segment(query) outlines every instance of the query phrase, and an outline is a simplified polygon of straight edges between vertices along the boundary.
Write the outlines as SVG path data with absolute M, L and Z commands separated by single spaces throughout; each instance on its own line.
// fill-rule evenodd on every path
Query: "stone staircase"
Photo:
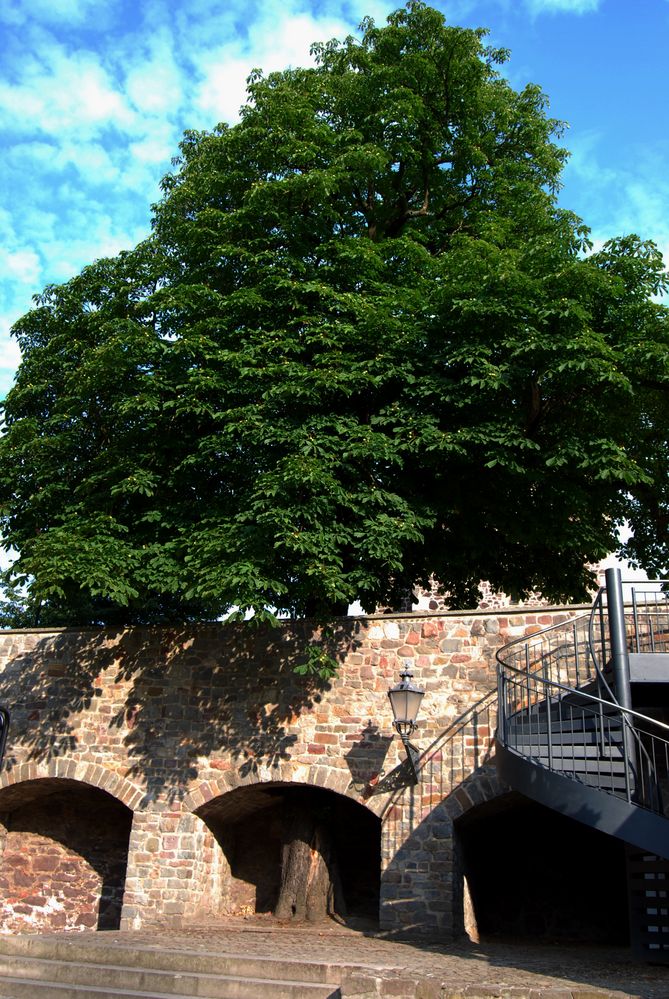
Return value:
M 275 999 L 341 999 L 342 967 L 322 962 L 173 949 L 166 938 L 164 947 L 120 943 L 116 940 L 88 942 L 53 937 L 24 935 L 0 937 L 0 998 L 25 997 L 29 999 L 184 999 L 189 996 L 204 999 L 258 999 L 266 996 Z

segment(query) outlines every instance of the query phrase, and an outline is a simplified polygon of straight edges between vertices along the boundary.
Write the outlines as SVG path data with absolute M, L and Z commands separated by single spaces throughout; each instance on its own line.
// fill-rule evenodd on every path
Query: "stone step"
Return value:
M 103 935 L 79 936 L 46 936 L 25 934 L 16 936 L 0 935 L 0 959 L 16 957 L 25 960 L 32 958 L 104 966 L 121 966 L 127 968 L 187 973 L 195 971 L 204 975 L 248 976 L 258 979 L 297 981 L 315 984 L 340 984 L 341 970 L 337 965 L 324 962 L 278 958 L 196 949 L 177 949 L 110 940 L 106 942 Z
M 192 993 L 181 993 L 177 991 L 162 992 L 127 989 L 119 989 L 99 984 L 95 986 L 56 983 L 24 978 L 14 978 L 10 979 L 0 976 L 0 996 L 4 999 L 192 999 Z M 235 985 L 230 985 L 230 990 L 221 995 L 221 999 L 258 999 L 265 994 L 275 999 L 306 999 L 314 994 L 297 991 L 287 991 L 289 984 L 284 981 L 256 980 L 249 979 L 242 983 L 244 987 L 240 992 Z M 320 986 L 322 996 L 328 999 L 340 999 L 340 990 L 329 987 Z M 204 999 L 209 999 L 207 992 L 199 992 L 198 995 Z M 320 988 L 311 984 L 310 988 Z M 323 990 L 329 988 L 329 993 Z
M 197 955 L 193 955 L 190 971 L 140 968 L 118 964 L 105 964 L 47 959 L 34 957 L 0 955 L 0 989 L 6 990 L 8 981 L 19 992 L 9 991 L 10 995 L 25 995 L 24 983 L 40 983 L 43 987 L 39 995 L 50 995 L 47 989 L 56 988 L 55 996 L 62 988 L 93 989 L 96 996 L 104 981 L 104 991 L 114 994 L 164 995 L 195 996 L 210 999 L 255 999 L 264 992 L 282 999 L 326 999 L 339 994 L 339 990 L 331 984 L 318 983 L 265 976 L 259 979 L 248 971 L 239 975 L 202 973 L 197 967 Z
M 197 996 L 201 999 L 255 999 L 266 994 L 279 999 L 333 999 L 340 996 L 341 967 L 322 962 L 276 958 L 136 944 L 102 937 L 20 935 L 0 937 L 0 998 L 34 996 L 38 999 L 109 999 L 113 997 L 141 997 L 181 999 Z

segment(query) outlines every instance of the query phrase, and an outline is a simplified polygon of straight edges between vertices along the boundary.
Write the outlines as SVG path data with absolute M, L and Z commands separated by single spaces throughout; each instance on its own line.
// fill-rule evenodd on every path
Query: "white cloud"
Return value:
M 630 146 L 625 157 L 621 156 L 615 161 L 605 160 L 598 134 L 592 132 L 571 140 L 572 154 L 565 171 L 566 190 L 564 200 L 566 205 L 580 214 L 591 228 L 595 251 L 613 237 L 634 233 L 644 239 L 652 239 L 663 254 L 665 265 L 669 267 L 669 177 L 666 170 L 667 143 L 660 137 L 655 146 L 648 142 L 641 150 Z
M 4 0 L 0 6 L 0 23 L 19 26 L 35 20 L 62 25 L 63 23 L 76 24 L 82 23 L 93 12 L 100 7 L 99 0 Z
M 571 138 L 571 155 L 565 170 L 566 182 L 577 181 L 587 203 L 586 222 L 593 218 L 593 227 L 600 225 L 600 220 L 605 219 L 607 226 L 619 232 L 634 232 L 661 242 L 669 239 L 669 177 L 666 170 L 667 145 L 663 138 L 659 138 L 655 147 L 649 142 L 639 149 L 631 147 L 615 161 L 605 160 L 600 148 L 600 137 L 594 132 Z
M 60 137 L 64 132 L 73 131 L 82 138 L 113 126 L 124 131 L 133 125 L 133 113 L 124 95 L 118 91 L 108 73 L 93 53 L 68 53 L 63 47 L 54 42 L 41 48 L 37 55 L 27 56 L 21 65 L 18 83 L 0 82 L 0 127 L 16 133 Z
M 150 115 L 168 115 L 182 103 L 186 86 L 183 71 L 177 64 L 175 57 L 175 40 L 166 28 L 151 35 L 148 46 L 144 52 L 135 53 L 134 58 L 129 64 L 124 86 L 125 92 L 129 101 L 138 112 Z
M 262 7 L 254 23 L 253 32 L 244 41 L 237 38 L 223 45 L 210 49 L 197 65 L 200 81 L 194 95 L 194 102 L 203 117 L 208 117 L 211 123 L 237 121 L 239 109 L 246 101 L 246 79 L 253 68 L 259 67 L 266 73 L 289 66 L 306 66 L 314 64 L 308 49 L 315 40 L 350 34 L 350 25 L 343 20 L 331 15 L 317 19 L 301 4 L 294 2 L 281 3 L 273 0 Z M 335 5 L 328 5 L 329 11 Z
M 562 13 L 581 15 L 594 12 L 598 10 L 602 0 L 524 0 L 532 15 Z
M 0 247 L 0 271 L 5 276 L 5 280 L 17 280 L 23 283 L 34 284 L 38 281 L 41 273 L 41 264 L 40 259 L 36 252 L 29 248 L 23 248 L 10 251 Z
M 15 372 L 20 362 L 21 357 L 19 348 L 15 339 L 11 337 L 9 331 L 16 317 L 12 315 L 0 316 L 0 399 L 4 396 L 11 386 Z

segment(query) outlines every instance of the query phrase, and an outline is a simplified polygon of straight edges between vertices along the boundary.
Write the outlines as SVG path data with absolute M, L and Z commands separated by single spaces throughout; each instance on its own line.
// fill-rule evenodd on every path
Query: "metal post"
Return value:
M 629 657 L 627 642 L 621 573 L 619 568 L 610 568 L 605 571 L 609 628 L 611 644 L 611 659 L 614 681 L 614 687 L 619 704 L 626 708 L 632 708 Z
M 634 623 L 635 650 L 638 654 L 640 651 L 640 640 L 639 623 L 637 601 L 636 588 L 632 586 L 633 619 Z
M 625 612 L 620 569 L 610 568 L 605 570 L 605 580 L 607 595 L 607 606 L 611 647 L 611 662 L 613 673 L 615 694 L 618 702 L 622 707 L 631 708 L 632 704 L 629 657 L 625 621 Z M 636 749 L 633 728 L 629 715 L 621 711 L 623 746 L 626 764 L 625 771 L 627 799 L 631 800 L 638 789 L 637 782 Z

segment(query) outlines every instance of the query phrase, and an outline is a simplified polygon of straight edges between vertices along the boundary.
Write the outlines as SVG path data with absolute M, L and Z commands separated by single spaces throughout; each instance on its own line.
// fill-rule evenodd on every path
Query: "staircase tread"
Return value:
M 23 940 L 31 944 L 35 941 L 40 945 L 55 943 L 72 950 L 106 948 L 122 951 L 162 954 L 165 946 L 154 944 L 141 944 L 114 940 L 110 945 L 97 940 L 68 940 L 52 935 L 23 934 L 15 936 L 0 936 L 0 958 L 4 956 L 33 958 L 33 948 L 12 950 L 12 942 Z M 254 962 L 272 964 L 279 962 L 283 964 L 306 965 L 327 968 L 337 967 L 374 968 L 386 967 L 386 965 L 378 965 L 373 962 L 352 964 L 344 959 L 320 960 L 307 958 L 279 957 L 258 954 L 251 957 Z M 178 955 L 194 959 L 205 958 L 241 960 L 249 961 L 248 952 L 196 949 L 185 947 L 177 948 L 169 947 L 169 955 Z M 102 963 L 109 964 L 107 960 L 103 962 L 81 958 L 79 962 L 97 966 Z M 65 961 L 69 958 L 40 958 L 46 960 Z M 3 949 L 5 944 L 9 945 L 8 950 Z M 35 954 L 35 960 L 40 956 Z
M 112 987 L 96 985 L 96 986 L 75 985 L 64 983 L 56 983 L 24 978 L 14 978 L 7 976 L 0 976 L 0 983 L 16 983 L 45 988 L 68 990 L 77 992 L 99 994 L 103 992 L 107 995 L 123 997 L 131 997 L 131 999 L 193 999 L 193 997 L 177 993 L 158 993 L 154 991 L 149 992 L 123 989 L 116 989 Z
M 307 985 L 320 989 L 329 984 L 309 982 L 299 979 L 293 979 L 259 978 L 255 976 L 245 976 L 193 971 L 181 971 L 168 968 L 148 968 L 141 966 L 124 965 L 58 958 L 43 958 L 24 954 L 18 955 L 0 955 L 0 962 L 4 959 L 11 958 L 18 960 L 35 962 L 46 966 L 94 969 L 101 972 L 112 971 L 131 972 L 137 974 L 172 975 L 179 978 L 206 979 L 217 981 L 238 981 L 274 984 L 278 982 L 288 985 Z M 10 974 L 0 977 L 24 981 L 24 976 Z M 282 959 L 268 958 L 268 962 L 277 963 Z
M 18 976 L 0 975 L 0 987 L 4 983 L 27 985 L 53 989 L 70 990 L 85 993 L 98 993 L 103 992 L 108 995 L 124 997 L 135 997 L 135 999 L 194 999 L 193 994 L 170 993 L 161 993 L 150 991 L 116 988 L 105 985 L 89 985 L 55 982 Z M 255 984 L 262 989 L 283 987 L 288 988 L 296 986 L 302 989 L 308 988 L 322 993 L 329 988 L 331 994 L 339 991 L 339 986 L 331 983 L 309 983 L 275 979 L 230 978 L 230 981 L 241 982 L 251 985 Z

